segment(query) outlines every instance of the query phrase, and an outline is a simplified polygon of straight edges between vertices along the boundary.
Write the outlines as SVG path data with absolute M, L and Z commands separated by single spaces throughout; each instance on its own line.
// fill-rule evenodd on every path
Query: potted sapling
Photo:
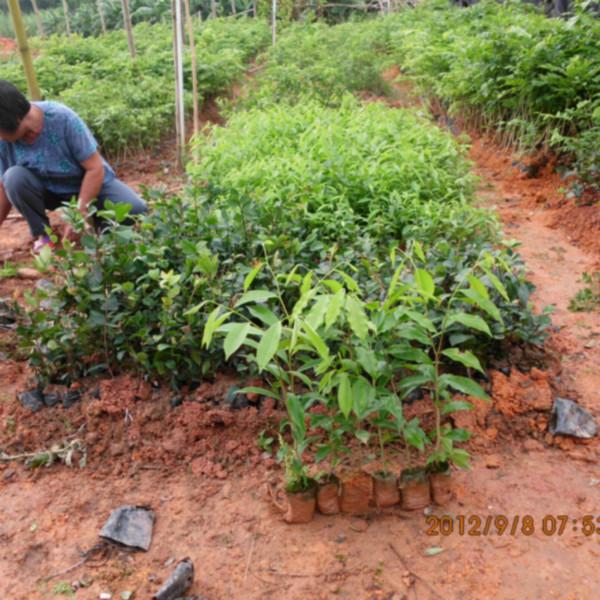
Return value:
M 318 445 L 315 457 L 317 462 L 329 459 L 329 470 L 320 472 L 316 478 L 318 483 L 317 498 L 317 507 L 320 513 L 329 515 L 340 513 L 340 481 L 336 474 L 336 470 L 340 463 L 341 455 L 349 453 L 349 449 L 344 443 L 344 431 L 338 413 L 332 416 L 327 414 L 316 414 L 311 416 L 311 427 L 315 429 L 321 428 L 325 433 L 326 438 L 322 444 Z
M 311 440 L 306 435 L 305 413 L 300 397 L 289 395 L 286 401 L 289 415 L 289 419 L 282 424 L 282 428 L 289 427 L 292 438 L 292 444 L 287 444 L 280 434 L 280 448 L 278 452 L 278 458 L 284 465 L 285 472 L 284 479 L 285 503 L 281 503 L 274 497 L 275 504 L 284 512 L 284 520 L 289 523 L 306 523 L 312 520 L 316 506 L 316 481 L 309 476 L 308 468 L 303 460 L 303 455 Z
M 405 467 L 401 472 L 399 485 L 402 495 L 402 508 L 409 510 L 414 510 L 424 508 L 430 504 L 430 489 L 427 470 L 424 466 Z M 411 464 L 408 457 L 410 446 L 416 448 L 419 452 L 423 453 L 428 439 L 417 418 L 413 418 L 405 424 L 402 433 L 404 438 L 407 457 L 407 464 Z
M 372 473 L 373 483 L 373 500 L 378 509 L 392 506 L 400 502 L 400 492 L 398 486 L 398 475 L 391 467 L 388 454 L 385 446 L 398 438 L 397 432 L 403 430 L 404 420 L 401 405 L 397 396 L 388 396 L 372 421 L 376 428 L 380 457 L 379 469 Z

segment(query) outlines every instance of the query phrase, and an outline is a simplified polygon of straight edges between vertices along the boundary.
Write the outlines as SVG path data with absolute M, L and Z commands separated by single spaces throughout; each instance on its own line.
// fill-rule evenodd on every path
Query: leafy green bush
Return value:
M 383 95 L 389 91 L 381 73 L 387 59 L 385 52 L 384 22 L 374 20 L 357 23 L 346 23 L 332 28 L 321 23 L 293 25 L 286 29 L 280 37 L 276 46 L 269 50 L 264 71 L 259 75 L 258 86 L 244 102 L 244 106 L 267 106 L 278 102 L 297 103 L 308 97 L 319 99 L 324 105 L 337 106 L 347 92 L 370 92 Z
M 107 153 L 114 155 L 155 144 L 174 125 L 174 89 L 171 26 L 141 24 L 135 28 L 135 34 L 138 56 L 133 62 L 130 58 L 124 33 L 120 31 L 96 38 L 54 36 L 40 44 L 35 66 L 42 91 L 46 98 L 63 102 L 78 112 L 88 124 Z M 201 95 L 205 97 L 223 92 L 244 72 L 245 65 L 269 40 L 268 28 L 264 23 L 254 20 L 212 20 L 202 25 L 196 33 L 198 60 L 198 78 Z M 4 76 L 26 91 L 20 63 L 7 64 Z M 191 60 L 187 54 L 184 66 L 186 89 L 191 91 Z M 189 109 L 192 97 L 188 94 L 186 101 Z
M 543 318 L 533 316 L 527 302 L 530 291 L 517 258 L 509 248 L 501 248 L 494 218 L 468 204 L 473 186 L 463 149 L 449 136 L 418 115 L 375 104 L 363 106 L 349 96 L 338 110 L 326 109 L 316 102 L 247 113 L 234 117 L 227 128 L 215 130 L 212 138 L 199 141 L 204 162 L 191 170 L 197 183 L 187 198 L 154 198 L 152 214 L 139 217 L 136 229 L 117 224 L 99 237 L 84 233 L 80 250 L 68 247 L 45 259 L 56 268 L 56 282 L 36 292 L 28 319 L 23 320 L 20 331 L 33 366 L 44 379 L 76 378 L 87 373 L 129 367 L 178 384 L 201 379 L 224 364 L 221 351 L 200 349 L 199 342 L 215 305 L 233 305 L 251 281 L 267 290 L 278 286 L 278 273 L 310 270 L 322 277 L 337 268 L 351 271 L 366 301 L 378 303 L 392 283 L 397 255 L 416 239 L 429 249 L 411 258 L 415 267 L 429 272 L 439 293 L 450 292 L 472 266 L 488 255 L 503 268 L 487 276 L 501 319 L 488 333 L 459 332 L 461 345 L 484 357 L 499 339 L 513 338 L 538 341 L 545 324 Z M 243 355 L 230 365 L 243 372 L 254 367 Z M 293 285 L 282 290 L 286 301 L 293 305 L 299 292 Z M 121 206 L 106 214 L 118 223 L 126 217 Z M 493 291 L 494 277 L 502 279 L 506 298 Z M 404 281 L 412 277 L 411 269 L 396 274 Z M 260 321 L 265 315 L 257 308 L 250 316 Z M 430 318 L 440 319 L 433 306 L 427 311 Z M 70 216 L 83 229 L 76 210 Z M 266 256 L 273 270 L 263 269 Z
M 547 18 L 530 5 L 518 2 L 499 3 L 486 0 L 466 9 L 451 7 L 443 0 L 433 0 L 389 18 L 394 24 L 390 34 L 390 47 L 398 63 L 426 92 L 446 101 L 450 108 L 472 118 L 480 125 L 503 129 L 506 142 L 520 144 L 526 148 L 547 144 L 559 151 L 573 152 L 582 177 L 597 181 L 599 166 L 597 153 L 587 151 L 599 145 L 598 128 L 589 132 L 590 123 L 597 122 L 598 100 L 600 96 L 600 21 L 581 11 L 568 20 Z

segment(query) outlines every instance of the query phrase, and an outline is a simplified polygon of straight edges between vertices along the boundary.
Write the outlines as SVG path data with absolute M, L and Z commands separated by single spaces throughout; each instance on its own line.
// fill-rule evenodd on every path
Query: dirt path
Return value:
M 518 240 L 532 280 L 538 287 L 534 300 L 538 308 L 553 304 L 555 331 L 547 344 L 557 363 L 548 373 L 493 375 L 495 406 L 472 415 L 472 424 L 478 431 L 472 471 L 456 474 L 456 497 L 446 509 L 434 508 L 432 515 L 492 517 L 534 516 L 534 533 L 505 534 L 460 535 L 456 519 L 452 534 L 429 536 L 426 515 L 392 509 L 365 519 L 317 516 L 309 526 L 286 526 L 265 498 L 264 483 L 279 472 L 272 459 L 252 446 L 258 430 L 269 421 L 269 410 L 247 409 L 229 417 L 188 402 L 171 410 L 167 397 L 149 395 L 130 403 L 132 421 L 125 420 L 123 411 L 99 405 L 91 399 L 71 409 L 30 415 L 15 406 L 15 394 L 24 388 L 27 374 L 22 364 L 6 361 L 0 365 L 0 445 L 19 436 L 25 446 L 85 424 L 85 438 L 94 454 L 83 473 L 59 465 L 33 473 L 13 464 L 0 466 L 0 598 L 31 600 L 61 597 L 59 584 L 90 583 L 75 593 L 76 599 L 95 600 L 101 592 L 111 592 L 116 600 L 123 591 L 134 591 L 138 599 L 149 599 L 172 569 L 172 560 L 190 556 L 196 565 L 197 581 L 192 591 L 211 600 L 231 599 L 411 599 L 592 600 L 597 598 L 597 562 L 600 555 L 600 533 L 582 534 L 582 516 L 600 516 L 600 472 L 597 441 L 584 445 L 546 435 L 547 411 L 531 410 L 512 415 L 500 405 L 534 395 L 543 405 L 553 393 L 568 395 L 600 417 L 599 352 L 600 314 L 570 313 L 567 306 L 578 288 L 582 272 L 592 270 L 598 258 L 576 247 L 561 228 L 551 228 L 557 183 L 551 178 L 522 179 L 511 155 L 485 140 L 476 140 L 471 154 L 482 177 L 481 202 L 498 210 L 508 236 Z M 150 504 L 158 514 L 151 551 L 132 555 L 118 551 L 45 583 L 40 579 L 79 562 L 80 552 L 97 543 L 97 533 L 112 509 L 121 504 Z M 541 530 L 544 515 L 568 517 L 563 535 L 547 535 Z M 15 220 L 2 230 L 2 245 L 16 243 L 22 224 Z

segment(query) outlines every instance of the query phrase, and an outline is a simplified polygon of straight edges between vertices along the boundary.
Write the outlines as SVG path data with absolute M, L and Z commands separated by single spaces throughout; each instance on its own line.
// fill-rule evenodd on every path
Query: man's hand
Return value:
M 12 206 L 6 195 L 2 182 L 0 180 L 0 226 L 4 222 L 10 211 Z
M 62 240 L 65 241 L 73 242 L 74 243 L 78 242 L 80 237 L 78 233 L 74 231 L 72 227 L 70 225 L 66 225 L 64 229 L 63 230 Z

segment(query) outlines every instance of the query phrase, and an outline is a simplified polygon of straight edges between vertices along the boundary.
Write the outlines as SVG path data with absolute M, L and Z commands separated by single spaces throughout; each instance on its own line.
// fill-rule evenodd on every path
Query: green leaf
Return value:
M 485 268 L 484 270 L 488 278 L 494 287 L 506 302 L 510 302 L 510 299 L 506 290 L 506 289 L 497 276 L 489 269 Z
M 452 360 L 461 364 L 468 368 L 472 368 L 477 370 L 482 373 L 484 373 L 479 360 L 472 352 L 468 351 L 461 351 L 456 348 L 449 348 L 441 352 Z
M 242 394 L 252 393 L 261 395 L 267 397 L 272 398 L 276 398 L 277 394 L 271 390 L 259 387 L 253 386 L 249 386 L 240 389 L 238 393 L 244 393 Z
M 364 445 L 368 444 L 370 439 L 370 435 L 369 431 L 363 430 L 357 430 L 355 433 L 355 437 L 360 440 Z
M 272 325 L 279 320 L 277 317 L 270 309 L 263 305 L 257 305 L 249 307 L 248 306 L 248 310 L 252 316 L 256 318 L 261 321 L 268 326 Z
M 470 410 L 474 407 L 471 403 L 464 401 L 450 401 L 452 402 L 445 403 L 442 409 L 442 414 L 448 414 L 459 411 L 464 410 Z
M 463 296 L 481 309 L 497 321 L 501 323 L 503 322 L 499 310 L 492 301 L 478 293 L 476 290 L 472 289 L 462 291 Z
M 415 274 L 414 276 L 417 289 L 421 295 L 428 299 L 434 298 L 435 285 L 432 276 L 428 272 L 423 269 L 419 268 L 415 270 Z
M 486 400 L 489 400 L 489 397 L 480 385 L 468 378 L 460 376 L 448 374 L 445 374 L 440 377 L 440 385 L 446 387 L 450 387 L 464 394 L 474 397 Z
M 398 337 L 403 338 L 409 340 L 417 341 L 422 344 L 426 346 L 431 346 L 431 340 L 426 331 L 415 323 L 416 324 L 405 324 L 397 328 L 396 333 Z
M 469 459 L 470 457 L 468 452 L 462 449 L 453 449 L 449 456 L 451 462 L 460 468 L 469 469 L 470 467 Z
M 347 418 L 352 410 L 353 406 L 352 388 L 350 382 L 348 375 L 346 373 L 342 373 L 339 377 L 338 388 L 338 404 L 343 415 Z
M 265 368 L 272 359 L 278 349 L 283 327 L 279 321 L 268 328 L 258 344 L 256 356 L 259 369 L 259 372 Z
M 348 295 L 346 299 L 346 310 L 348 321 L 352 330 L 360 340 L 365 340 L 368 333 L 368 320 L 362 304 L 355 296 Z
M 489 294 L 487 289 L 484 283 L 476 277 L 470 273 L 467 277 L 471 287 L 477 294 L 489 300 Z
M 226 360 L 228 360 L 230 356 L 236 352 L 245 341 L 249 332 L 251 325 L 247 322 L 243 323 L 236 323 L 232 325 L 224 341 L 224 348 Z
M 326 313 L 325 318 L 325 326 L 328 328 L 332 326 L 336 321 L 338 317 L 345 302 L 345 293 L 344 289 L 341 289 L 329 297 L 329 302 Z
M 321 357 L 326 361 L 329 357 L 329 349 L 324 341 L 321 337 L 311 326 L 308 322 L 304 322 L 302 326 L 310 342 L 315 349 Z
M 315 331 L 321 326 L 323 322 L 330 303 L 330 296 L 319 296 L 306 317 L 306 321 Z
M 443 552 L 444 552 L 444 549 L 440 547 L 430 547 L 425 550 L 424 554 L 427 556 L 434 556 Z
M 252 283 L 262 268 L 264 263 L 260 262 L 246 275 L 244 280 L 243 287 L 243 292 L 247 292 Z
M 273 298 L 276 297 L 276 294 L 267 290 L 253 290 L 243 294 L 241 298 L 236 302 L 235 307 L 236 308 L 248 303 L 261 303 Z
M 217 306 L 208 316 L 205 326 L 201 343 L 204 347 L 208 348 L 212 340 L 213 335 L 216 329 L 230 316 L 231 312 L 226 312 L 219 317 L 219 313 L 222 307 Z
M 410 310 L 406 312 L 406 313 L 411 319 L 420 325 L 423 329 L 427 330 L 432 333 L 436 333 L 436 327 L 430 319 L 424 315 L 415 311 Z
M 379 373 L 378 364 L 375 354 L 372 350 L 361 347 L 358 347 L 356 351 L 357 360 L 364 370 L 374 379 L 376 378 Z
M 488 325 L 484 319 L 478 315 L 474 315 L 462 312 L 450 316 L 447 321 L 447 325 L 449 326 L 455 323 L 459 323 L 466 327 L 480 331 L 487 334 L 488 336 L 492 336 L 491 331 Z
M 417 241 L 414 241 L 412 248 L 417 256 L 421 261 L 425 262 L 426 260 L 421 244 Z
M 340 270 L 335 271 L 343 278 L 345 283 L 348 290 L 359 294 L 360 289 L 358 285 L 354 279 L 344 272 Z
M 352 391 L 354 402 L 354 411 L 357 417 L 360 418 L 368 412 L 374 401 L 375 397 L 375 389 L 363 376 L 357 377 L 352 386 Z

